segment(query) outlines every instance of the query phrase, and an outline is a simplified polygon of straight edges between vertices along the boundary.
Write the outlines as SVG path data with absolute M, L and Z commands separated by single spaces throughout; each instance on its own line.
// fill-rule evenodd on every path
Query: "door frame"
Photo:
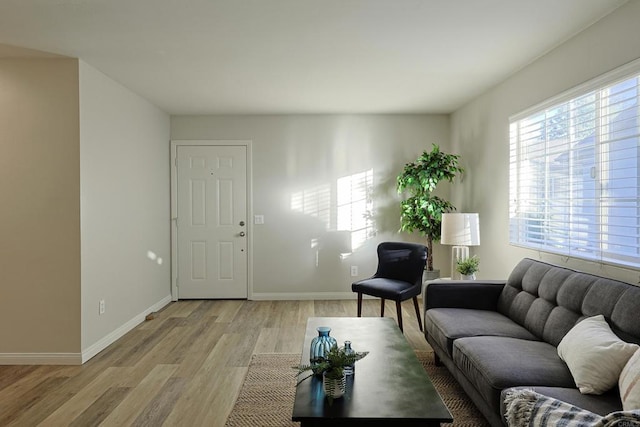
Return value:
M 251 300 L 253 296 L 253 206 L 252 202 L 253 198 L 252 187 L 252 140 L 171 140 L 171 179 L 170 200 L 171 208 L 170 212 L 171 234 L 171 297 L 172 301 L 177 301 L 179 295 L 177 283 L 178 266 L 177 233 L 177 155 L 179 146 L 242 146 L 246 147 L 246 194 L 247 218 L 246 217 L 247 228 L 247 299 Z

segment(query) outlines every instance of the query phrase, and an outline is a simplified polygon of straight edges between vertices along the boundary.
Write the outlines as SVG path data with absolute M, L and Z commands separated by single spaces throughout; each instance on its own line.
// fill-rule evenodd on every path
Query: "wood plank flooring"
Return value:
M 192 300 L 172 303 L 156 314 L 154 319 L 143 323 L 82 366 L 0 366 L 0 426 L 223 426 L 239 392 L 252 354 L 270 352 L 301 353 L 307 317 L 356 316 L 356 301 L 282 301 Z M 411 299 L 403 304 L 404 335 L 415 350 L 428 350 L 429 346 L 419 329 Z M 362 316 L 379 316 L 379 300 L 364 300 Z M 395 318 L 395 303 L 387 301 L 385 315 Z

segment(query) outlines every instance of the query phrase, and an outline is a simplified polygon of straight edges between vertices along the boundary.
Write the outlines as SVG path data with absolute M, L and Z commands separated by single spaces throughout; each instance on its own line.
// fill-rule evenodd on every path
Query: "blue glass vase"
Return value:
M 331 328 L 324 326 L 317 327 L 318 336 L 312 339 L 310 349 L 310 363 L 312 368 L 325 358 L 326 355 L 333 346 L 337 346 L 337 340 L 329 335 Z

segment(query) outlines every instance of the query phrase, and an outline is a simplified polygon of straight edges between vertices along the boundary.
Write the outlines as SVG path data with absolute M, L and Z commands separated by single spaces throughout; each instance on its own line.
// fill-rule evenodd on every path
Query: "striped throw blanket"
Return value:
M 515 389 L 508 393 L 505 399 L 506 412 L 505 417 L 509 427 L 640 427 L 640 410 L 612 412 L 604 417 L 556 399 L 538 393 L 532 390 L 524 389 Z

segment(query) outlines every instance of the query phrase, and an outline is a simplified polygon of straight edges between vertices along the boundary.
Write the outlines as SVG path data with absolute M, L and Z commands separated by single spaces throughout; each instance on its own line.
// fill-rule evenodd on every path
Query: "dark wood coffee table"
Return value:
M 318 326 L 331 326 L 330 335 L 337 339 L 339 347 L 343 345 L 345 340 L 350 340 L 355 351 L 369 351 L 367 357 L 355 363 L 355 376 L 348 377 L 345 396 L 335 400 L 330 404 L 323 393 L 321 378 L 313 377 L 306 380 L 297 387 L 292 417 L 293 421 L 301 422 L 301 427 L 318 426 L 366 425 L 377 426 L 388 425 L 417 426 L 438 426 L 444 422 L 453 422 L 451 415 L 393 318 L 362 318 L 328 317 L 308 319 L 301 362 L 308 365 L 310 341 L 318 334 L 316 330 Z

